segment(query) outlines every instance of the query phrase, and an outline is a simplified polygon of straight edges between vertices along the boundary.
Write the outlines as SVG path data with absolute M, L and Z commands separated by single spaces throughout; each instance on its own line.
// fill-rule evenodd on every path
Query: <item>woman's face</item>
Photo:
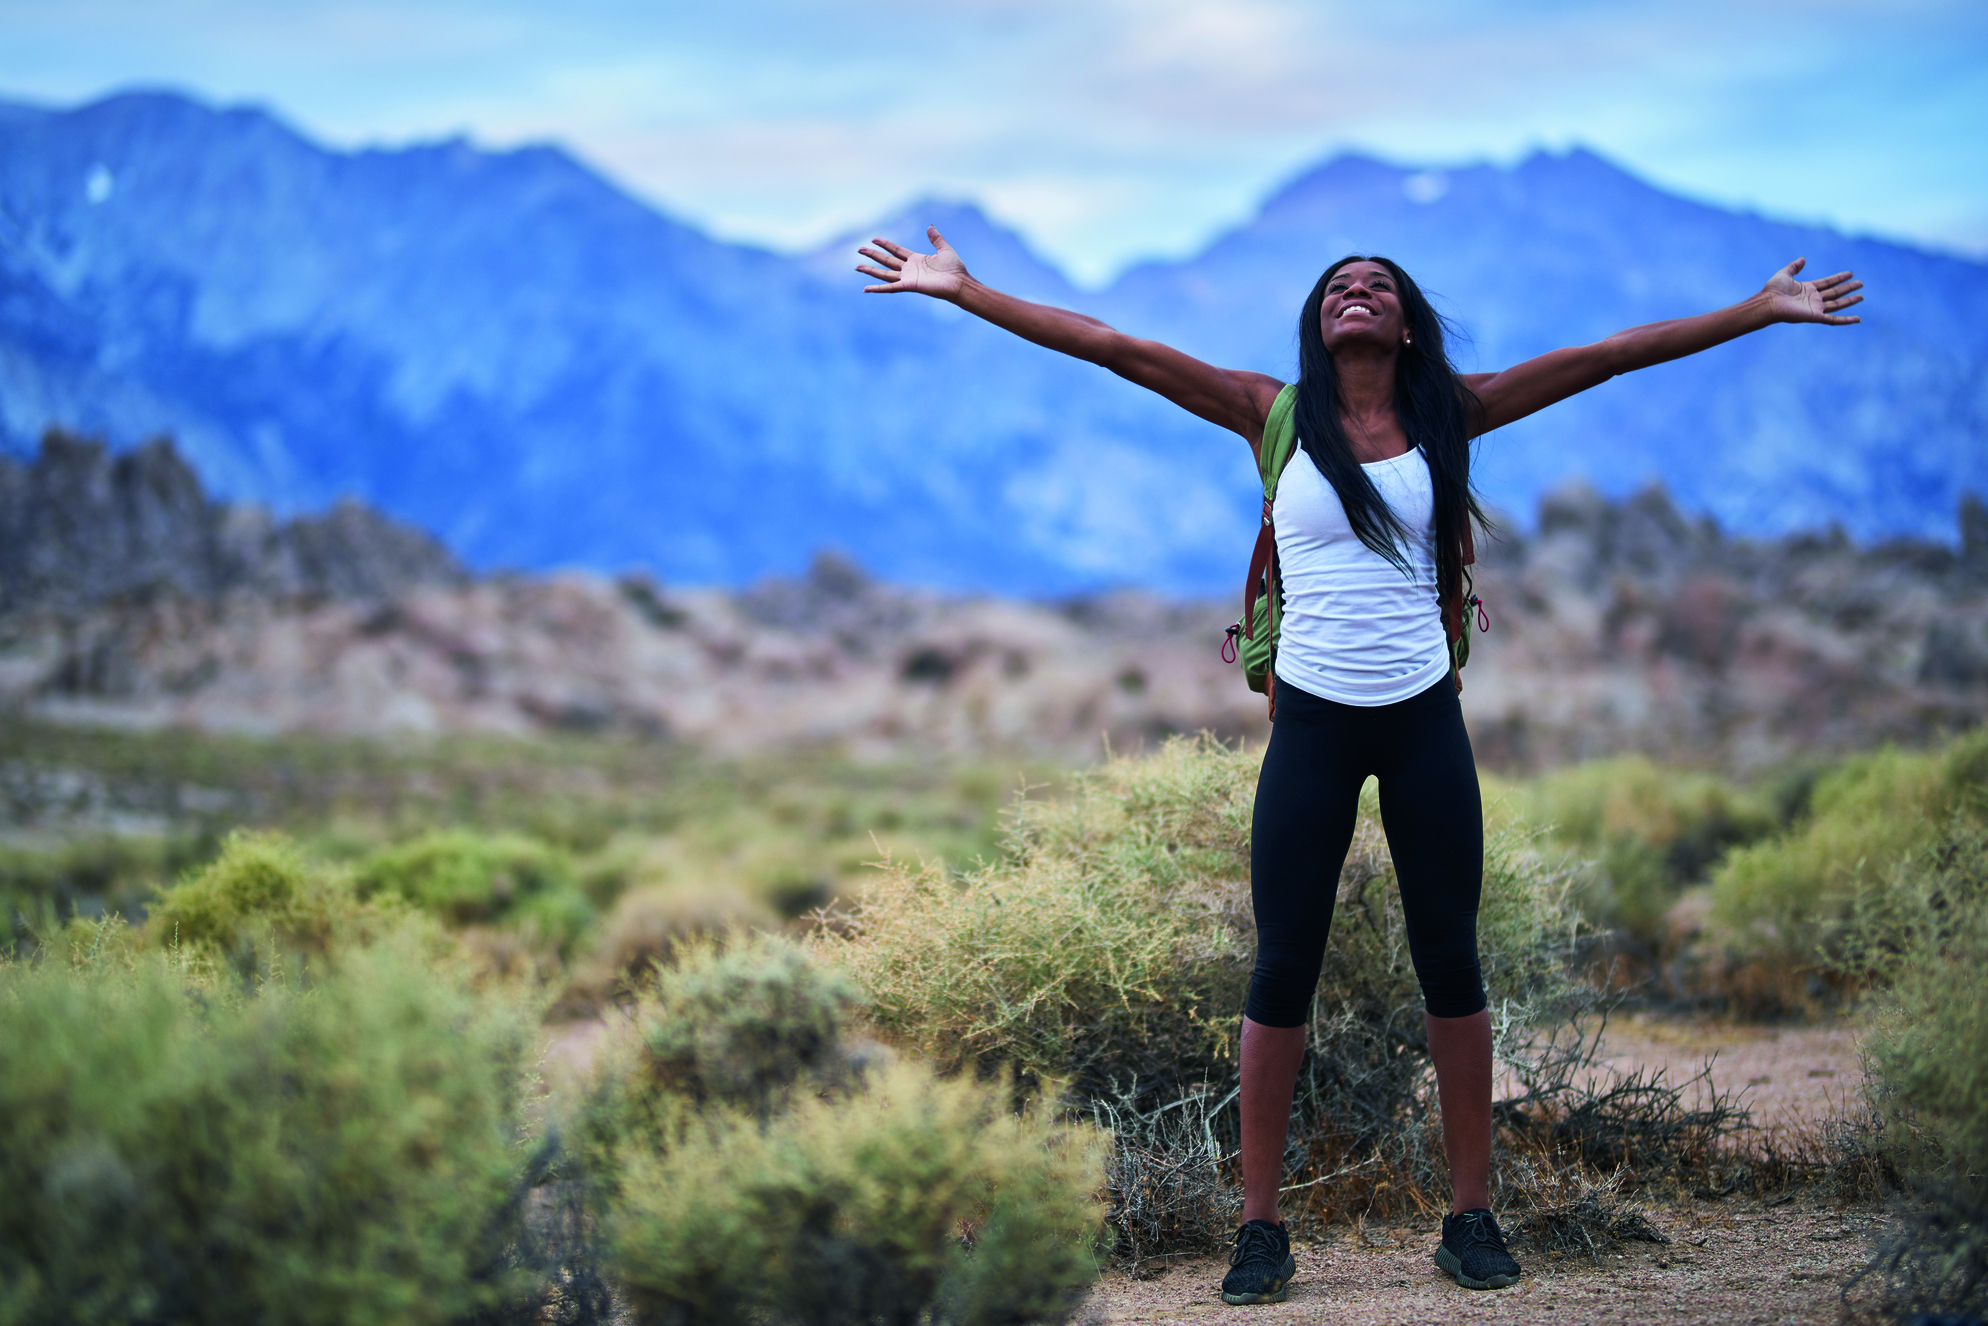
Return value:
M 1338 268 L 1331 276 L 1320 306 L 1321 333 L 1328 352 L 1355 346 L 1396 349 L 1402 344 L 1407 324 L 1396 280 L 1386 267 L 1370 261 L 1355 261 Z

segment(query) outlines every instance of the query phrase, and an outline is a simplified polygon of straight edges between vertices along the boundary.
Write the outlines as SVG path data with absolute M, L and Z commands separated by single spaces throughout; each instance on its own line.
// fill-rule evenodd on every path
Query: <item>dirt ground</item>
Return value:
M 1825 1206 L 1808 1198 L 1738 1197 L 1661 1206 L 1648 1212 L 1669 1245 L 1636 1244 L 1595 1264 L 1582 1257 L 1543 1258 L 1520 1251 L 1525 1281 L 1503 1291 L 1464 1291 L 1436 1270 L 1430 1258 L 1440 1234 L 1435 1225 L 1336 1231 L 1322 1242 L 1296 1246 L 1299 1271 L 1286 1304 L 1233 1309 L 1220 1303 L 1217 1289 L 1227 1261 L 1219 1257 L 1142 1268 L 1138 1280 L 1114 1269 L 1099 1280 L 1083 1315 L 1094 1326 L 1149 1322 L 1366 1323 L 1477 1321 L 1543 1326 L 1547 1323 L 1822 1323 L 1842 1320 L 1844 1283 L 1864 1264 L 1881 1212 Z M 1854 1030 L 1842 1028 L 1731 1027 L 1629 1019 L 1611 1026 L 1604 1046 L 1615 1067 L 1663 1066 L 1673 1082 L 1691 1078 L 1711 1059 L 1711 1081 L 1721 1089 L 1741 1090 L 1759 1128 L 1781 1138 L 1809 1132 L 1855 1099 L 1862 1083 Z
M 1803 1027 L 1739 1026 L 1635 1017 L 1610 1023 L 1604 1042 L 1604 1061 L 1622 1072 L 1641 1066 L 1662 1066 L 1673 1084 L 1693 1078 L 1710 1061 L 1710 1080 L 1719 1090 L 1738 1092 L 1756 1128 L 1778 1137 L 1793 1136 L 1854 1108 L 1861 1097 L 1864 1076 L 1854 1028 L 1843 1026 Z
M 1548 1262 L 1522 1255 L 1527 1275 L 1520 1285 L 1500 1291 L 1464 1291 L 1436 1270 L 1430 1258 L 1440 1233 L 1435 1227 L 1341 1232 L 1325 1242 L 1294 1247 L 1299 1269 L 1286 1304 L 1235 1309 L 1221 1304 L 1217 1291 L 1227 1261 L 1219 1258 L 1183 1262 L 1140 1281 L 1114 1270 L 1099 1280 L 1083 1316 L 1093 1323 L 1193 1322 L 1314 1323 L 1501 1322 L 1524 1326 L 1588 1322 L 1762 1324 L 1838 1322 L 1843 1311 L 1839 1294 L 1849 1277 L 1863 1265 L 1878 1213 L 1825 1208 L 1803 1200 L 1768 1209 L 1760 1200 L 1726 1200 L 1656 1210 L 1654 1223 L 1672 1240 L 1668 1246 L 1643 1246 L 1595 1264 L 1577 1256 Z
M 1874 1208 L 1834 1208 L 1811 1199 L 1752 1196 L 1658 1206 L 1646 1212 L 1670 1244 L 1636 1244 L 1597 1263 L 1578 1257 L 1545 1258 L 1520 1250 L 1526 1279 L 1502 1291 L 1467 1292 L 1436 1271 L 1430 1258 L 1440 1234 L 1435 1225 L 1338 1229 L 1324 1240 L 1294 1247 L 1300 1269 L 1286 1304 L 1234 1309 L 1220 1303 L 1218 1289 L 1227 1259 L 1217 1257 L 1143 1266 L 1135 1279 L 1120 1268 L 1106 1271 L 1077 1319 L 1078 1326 L 1155 1322 L 1324 1323 L 1493 1322 L 1540 1326 L 1596 1322 L 1737 1324 L 1836 1323 L 1843 1319 L 1842 1289 L 1864 1260 L 1883 1214 Z M 1863 1079 L 1855 1029 L 1839 1027 L 1773 1028 L 1634 1018 L 1611 1023 L 1603 1045 L 1611 1067 L 1662 1066 L 1673 1083 L 1693 1078 L 1710 1062 L 1710 1081 L 1722 1090 L 1738 1091 L 1759 1129 L 1784 1140 L 1807 1134 L 1857 1101 Z M 560 1027 L 546 1048 L 549 1077 L 570 1079 L 591 1063 L 613 1033 L 597 1021 Z

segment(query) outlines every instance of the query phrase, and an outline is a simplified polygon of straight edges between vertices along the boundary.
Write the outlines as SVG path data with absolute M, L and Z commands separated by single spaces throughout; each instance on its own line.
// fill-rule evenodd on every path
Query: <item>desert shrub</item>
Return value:
M 1256 760 L 1207 743 L 1176 741 L 1150 760 L 1120 759 L 1076 780 L 1067 801 L 1021 805 L 1005 859 L 961 877 L 932 865 L 891 864 L 853 908 L 810 941 L 822 958 L 849 971 L 868 993 L 867 1017 L 890 1038 L 948 1064 L 1008 1064 L 1035 1079 L 1068 1077 L 1085 1096 L 1131 1087 L 1136 1101 L 1219 1072 L 1231 1055 L 1253 945 L 1236 907 L 1244 889 Z
M 639 886 L 621 895 L 595 933 L 590 946 L 575 964 L 565 1002 L 572 1010 L 598 1006 L 640 985 L 652 970 L 672 963 L 681 945 L 728 934 L 775 930 L 780 920 L 770 909 L 736 890 L 720 886 L 666 885 Z
M 1148 1257 L 1216 1247 L 1230 1236 L 1238 1223 L 1243 1194 L 1230 1163 L 1228 1107 L 1236 1100 L 1237 1087 L 1223 1093 L 1213 1082 L 1167 1105 L 1144 1108 L 1125 1096 L 1093 1099 L 1088 1106 L 1092 1118 L 1111 1135 L 1112 1144 L 1106 1164 L 1106 1182 L 1114 1202 L 1111 1219 L 1117 1237 L 1114 1252 L 1134 1273 Z
M 293 842 L 280 834 L 236 833 L 227 839 L 219 856 L 159 893 L 145 927 L 148 940 L 202 962 L 226 962 L 246 970 L 288 954 L 323 956 L 344 938 L 368 938 L 393 927 L 399 912 L 362 902 L 348 873 L 308 860 Z
M 1620 1196 L 1624 1173 L 1620 1169 L 1603 1177 L 1577 1169 L 1549 1169 L 1542 1182 L 1526 1191 L 1510 1228 L 1514 1238 L 1552 1257 L 1575 1254 L 1598 1262 L 1602 1255 L 1628 1243 L 1668 1244 L 1671 1240 L 1658 1229 L 1643 1211 Z
M 811 960 L 802 950 L 777 939 L 765 937 L 726 946 L 707 940 L 693 945 L 670 966 L 657 971 L 634 1015 L 647 1087 L 687 1098 L 696 1108 L 720 1103 L 764 1117 L 782 1107 L 795 1084 L 831 1085 L 845 1077 L 842 1040 L 844 1024 L 860 993 L 845 975 Z
M 1913 1168 L 1958 1176 L 1988 1176 L 1988 1057 L 1981 1052 L 1988 1046 L 1988 907 L 1978 895 L 1918 952 L 1918 960 L 1901 963 L 1885 1002 L 1886 1010 L 1869 1042 L 1868 1052 L 1900 1130 L 1902 1144 L 1908 1138 L 1924 1151 Z
M 394 894 L 452 926 L 491 925 L 528 929 L 558 949 L 567 949 L 591 921 L 594 907 L 579 886 L 571 859 L 562 849 L 516 834 L 485 834 L 463 829 L 437 830 L 375 853 L 357 866 L 356 883 L 360 897 Z
M 26 938 L 30 932 L 62 925 L 72 918 L 116 914 L 128 917 L 142 916 L 153 894 L 183 872 L 212 858 L 218 844 L 200 836 L 155 837 L 98 835 L 43 848 L 0 845 L 0 944 Z
M 1196 1240 L 1228 1216 L 1219 1157 L 1234 1149 L 1235 1036 L 1254 954 L 1247 889 L 1249 815 L 1259 757 L 1205 740 L 1174 740 L 1153 758 L 1117 760 L 1077 780 L 1066 802 L 1022 808 L 1006 859 L 964 876 L 897 865 L 873 885 L 858 904 L 809 940 L 822 957 L 850 970 L 870 996 L 864 1013 L 886 1037 L 961 1068 L 1010 1065 L 1032 1078 L 1068 1080 L 1074 1106 L 1110 1124 L 1118 1139 L 1116 1211 L 1124 1247 L 1157 1251 Z M 1293 1124 L 1291 1167 L 1320 1205 L 1403 1201 L 1441 1176 L 1440 1143 L 1433 1141 L 1426 1033 L 1391 867 L 1370 788 L 1340 885 L 1339 911 L 1320 986 Z M 1520 1055 L 1532 1024 L 1590 998 L 1565 972 L 1578 933 L 1563 874 L 1545 860 L 1522 827 L 1507 827 L 1489 839 L 1478 941 L 1504 1053 Z M 1204 1118 L 1202 1138 L 1176 1137 L 1182 1111 Z
M 80 968 L 134 967 L 148 951 L 144 932 L 128 924 L 121 916 L 111 914 L 98 917 L 73 917 L 61 929 L 37 933 L 37 958 L 62 962 Z
M 1981 1051 L 1988 1042 L 1988 833 L 1956 828 L 1941 852 L 1927 854 L 1893 878 L 1893 888 L 1858 910 L 1860 915 L 1876 912 L 1878 944 L 1865 943 L 1864 961 L 1884 982 L 1865 1049 L 1884 1132 L 1880 1146 L 1911 1189 L 1873 1265 L 1887 1291 L 1888 1304 L 1900 1317 L 1925 1312 L 1979 1316 L 1988 1311 L 1988 1062 Z
M 859 993 L 849 979 L 778 938 L 735 935 L 688 943 L 652 975 L 632 1013 L 634 1035 L 606 1067 L 584 1110 L 588 1162 L 618 1278 L 644 1321 L 695 1323 L 772 1319 L 805 1322 L 1056 1320 L 1095 1274 L 1099 1137 L 1092 1129 L 1057 1122 L 1034 1105 L 1016 1111 L 1012 1084 L 941 1080 L 916 1063 L 888 1064 L 845 1043 L 843 1031 Z
M 1740 957 L 1797 967 L 1837 969 L 1858 942 L 1850 921 L 1864 901 L 1881 893 L 1939 853 L 1957 824 L 1980 823 L 1988 813 L 1988 730 L 1959 737 L 1937 752 L 1917 754 L 1890 749 L 1852 758 L 1820 776 L 1812 791 L 1808 815 L 1783 836 L 1734 850 L 1715 874 L 1712 919 L 1722 941 Z
M 984 1323 L 1056 1322 L 1070 1315 L 1096 1273 L 1102 1223 L 1094 1193 L 1100 1184 L 1101 1139 L 1091 1129 L 1056 1123 L 1039 1109 L 1013 1113 L 1005 1085 L 941 1080 L 917 1065 L 902 1063 L 875 1074 L 862 1090 L 802 1100 L 761 1127 L 743 1115 L 711 1110 L 691 1124 L 680 1145 L 642 1154 L 630 1162 L 608 1225 L 618 1274 L 641 1321 L 685 1326 L 769 1319 L 805 1324 L 893 1322 Z
M 851 1058 L 843 1042 L 844 1027 L 858 992 L 844 975 L 811 960 L 799 948 L 770 936 L 732 932 L 689 940 L 677 949 L 668 964 L 649 969 L 632 989 L 637 998 L 622 1007 L 633 1035 L 621 1038 L 610 1050 L 581 1109 L 579 1125 L 592 1182 L 605 1193 L 615 1191 L 627 1156 L 649 1149 L 668 1149 L 705 1107 L 766 1118 L 786 1107 L 801 1086 L 817 1092 L 844 1087 L 859 1079 L 861 1064 Z
M 1779 826 L 1773 797 L 1739 788 L 1711 774 L 1662 767 L 1639 755 L 1581 764 L 1544 775 L 1513 798 L 1524 815 L 1588 862 L 1575 876 L 1574 897 L 1586 917 L 1600 926 L 1619 930 L 1647 949 L 1654 949 L 1666 938 L 1666 914 L 1686 888 L 1701 881 L 1732 847 L 1764 838 Z
M 0 1322 L 450 1322 L 501 1309 L 532 1289 L 512 1274 L 524 1173 L 519 1087 L 531 1022 L 503 1002 L 469 992 L 433 970 L 419 948 L 394 943 L 345 951 L 305 982 L 276 975 L 255 984 L 201 982 L 170 954 L 149 954 L 133 965 L 18 963 L 0 970 L 0 1223 Z

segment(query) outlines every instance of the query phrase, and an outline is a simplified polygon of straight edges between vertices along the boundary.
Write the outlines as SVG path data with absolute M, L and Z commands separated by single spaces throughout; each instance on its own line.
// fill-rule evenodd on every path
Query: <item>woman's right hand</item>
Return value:
M 934 227 L 928 227 L 927 234 L 936 249 L 931 255 L 914 252 L 888 240 L 877 238 L 872 241 L 878 248 L 860 247 L 859 252 L 879 265 L 858 265 L 855 271 L 876 278 L 879 283 L 864 287 L 864 293 L 898 293 L 915 292 L 950 300 L 958 294 L 969 276 L 964 262 Z
M 927 228 L 934 253 L 916 253 L 882 237 L 858 251 L 877 265 L 859 265 L 855 270 L 877 280 L 863 291 L 882 294 L 916 292 L 952 302 L 987 321 L 1039 345 L 1099 365 L 1132 382 L 1156 392 L 1202 418 L 1239 433 L 1256 448 L 1267 412 L 1283 384 L 1263 374 L 1215 368 L 1161 343 L 1129 337 L 1092 316 L 1018 299 L 972 279 L 959 255 L 932 226 Z

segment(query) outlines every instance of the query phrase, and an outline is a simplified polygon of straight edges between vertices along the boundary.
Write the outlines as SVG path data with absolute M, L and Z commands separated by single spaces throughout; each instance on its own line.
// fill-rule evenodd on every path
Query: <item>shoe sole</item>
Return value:
M 1278 1303 L 1286 1301 L 1290 1282 L 1296 1271 L 1295 1258 L 1287 1256 L 1281 1277 L 1274 1290 L 1256 1294 L 1232 1294 L 1226 1291 L 1220 1295 L 1224 1303 L 1233 1306 L 1261 1305 Z
M 1462 1273 L 1460 1258 L 1445 1247 L 1439 1245 L 1434 1255 L 1435 1264 L 1442 1271 L 1453 1278 L 1459 1286 L 1474 1290 L 1486 1290 L 1504 1288 L 1518 1283 L 1520 1276 L 1495 1275 L 1485 1280 L 1477 1280 Z

